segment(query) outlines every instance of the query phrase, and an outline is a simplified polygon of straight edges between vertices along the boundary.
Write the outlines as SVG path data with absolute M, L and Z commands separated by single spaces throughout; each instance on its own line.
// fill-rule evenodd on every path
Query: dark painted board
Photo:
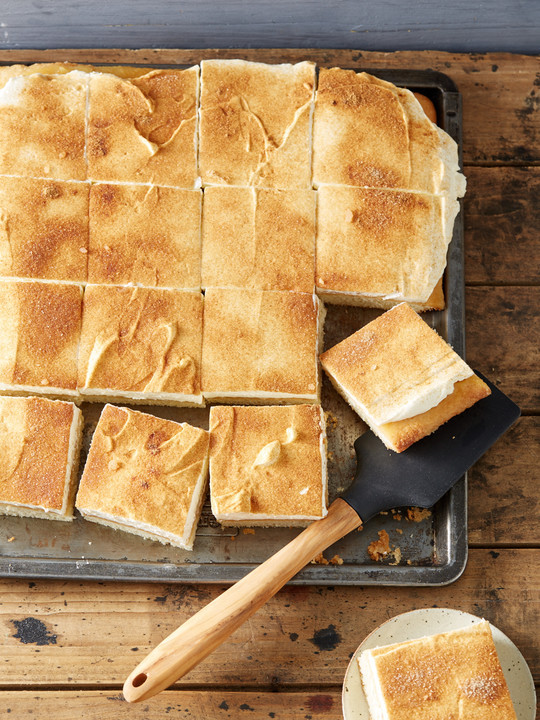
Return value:
M 540 52 L 540 1 L 532 0 L 414 0 L 410 3 L 399 0 L 229 0 L 112 0 L 3 0 L 0 4 L 0 48 L 48 48 L 117 47 L 208 48 L 244 47 L 355 48 L 366 50 L 408 50 L 437 49 L 458 52 L 504 51 L 534 54 Z

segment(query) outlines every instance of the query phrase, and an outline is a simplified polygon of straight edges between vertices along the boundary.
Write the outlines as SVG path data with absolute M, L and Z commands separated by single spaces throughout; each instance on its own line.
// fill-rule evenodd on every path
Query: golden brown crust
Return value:
M 399 100 L 391 89 L 372 82 L 369 74 L 336 68 L 328 69 L 320 68 L 314 115 L 313 146 L 313 178 L 315 186 L 325 183 L 371 187 L 396 188 L 409 189 L 410 168 L 409 142 L 406 118 Z
M 446 265 L 446 251 L 450 238 L 446 234 L 445 217 L 441 200 L 436 196 L 388 190 L 325 186 L 319 189 L 318 197 L 317 255 L 316 278 L 317 290 L 323 293 L 331 291 L 352 295 L 361 295 L 365 304 L 377 307 L 379 303 L 398 295 L 398 301 L 427 302 Z
M 250 395 L 259 396 L 263 393 L 277 393 L 292 402 L 304 399 L 318 399 L 319 388 L 317 355 L 319 302 L 314 296 L 301 293 L 270 291 L 209 289 L 205 296 L 202 378 L 204 394 L 225 399 L 232 393 L 237 393 L 236 399 L 231 395 L 228 401 L 251 402 Z
M 256 523 L 259 515 L 270 515 L 270 518 L 259 519 L 262 525 L 279 524 L 279 517 L 299 516 L 320 517 L 326 513 L 326 488 L 325 459 L 322 454 L 325 450 L 325 434 L 324 415 L 319 405 L 297 405 L 289 407 L 212 407 L 210 411 L 210 464 L 212 509 L 217 518 L 228 522 L 223 516 L 232 513 L 243 513 L 251 517 L 241 519 L 243 523 Z M 294 524 L 294 520 L 284 519 L 280 524 Z M 227 524 L 237 524 L 233 517 Z
M 429 193 L 447 193 L 460 197 L 464 192 L 464 178 L 459 174 L 457 145 L 450 137 L 431 122 L 412 93 L 371 75 L 338 68 L 320 70 L 314 117 L 313 146 L 313 185 L 334 184 L 411 190 Z
M 71 518 L 73 509 L 73 502 L 69 502 L 62 513 L 66 484 L 70 484 L 71 474 L 68 462 L 73 421 L 78 422 L 79 412 L 72 403 L 35 398 L 0 397 L 0 454 L 2 461 L 0 468 L 0 513 L 4 504 L 18 503 L 61 513 Z M 25 515 L 25 508 L 12 508 L 19 514 Z M 77 461 L 75 457 L 73 472 L 77 472 Z M 82 428 L 79 424 L 79 439 Z
M 125 524 L 122 530 L 133 531 L 139 522 L 182 540 L 190 513 L 200 506 L 200 496 L 205 493 L 209 437 L 209 433 L 186 423 L 181 424 L 124 408 L 106 405 L 96 428 L 76 499 L 76 506 L 84 513 L 104 513 Z M 171 538 L 161 537 L 161 541 L 171 541 Z
M 77 375 L 77 353 L 81 324 L 82 288 L 78 286 L 28 281 L 0 281 L 0 305 L 2 317 L 0 337 L 0 392 L 10 392 L 20 386 L 42 388 L 46 393 L 50 387 L 75 392 Z
M 67 180 L 82 180 L 86 179 L 85 142 L 85 120 L 87 85 L 87 78 L 84 74 L 75 72 L 71 74 L 57 75 L 31 75 L 24 77 L 11 77 L 0 91 L 0 174 L 12 174 L 21 176 L 46 177 Z
M 87 157 L 89 179 L 101 181 L 146 182 L 177 187 L 194 188 L 198 176 L 196 143 L 198 88 L 198 66 L 183 70 L 153 70 L 139 77 L 123 79 L 110 74 L 91 74 L 89 84 L 89 111 Z
M 483 621 L 470 627 L 398 644 L 374 649 L 371 653 L 374 659 L 389 718 L 393 720 L 409 720 L 413 715 L 416 720 L 430 720 L 434 718 L 464 717 L 468 720 L 516 720 L 516 715 L 492 637 L 489 623 Z
M 200 396 L 200 379 L 203 299 L 200 293 L 169 289 L 88 285 L 84 295 L 83 317 L 79 357 L 79 387 L 83 395 L 94 396 L 99 389 L 111 389 L 117 397 L 123 393 L 144 393 L 152 403 L 152 394 L 172 394 L 181 402 L 183 396 Z
M 80 282 L 86 282 L 87 274 L 88 230 L 88 188 L 86 184 L 12 177 L 0 177 L 0 276 L 22 277 Z
M 314 191 L 297 189 L 281 190 L 229 187 L 210 187 L 205 190 L 203 216 L 203 254 L 202 279 L 203 287 L 232 287 L 265 290 L 289 290 L 312 293 L 314 289 L 315 235 L 315 195 Z
M 455 383 L 453 392 L 445 398 L 436 406 L 425 412 L 410 418 L 385 424 L 378 427 L 378 431 L 383 438 L 386 444 L 398 452 L 404 451 L 415 442 L 430 434 L 447 421 L 462 412 L 490 394 L 489 387 L 476 374 L 464 380 Z
M 125 285 L 131 283 L 152 287 L 156 286 L 192 289 L 200 289 L 200 272 L 201 240 L 200 235 L 201 191 L 195 190 L 126 185 L 94 184 L 90 192 L 90 248 L 88 264 L 88 279 L 90 283 Z
M 311 154 L 311 116 L 315 76 L 315 64 L 307 62 L 290 65 L 269 65 L 238 60 L 213 60 L 201 62 L 201 103 L 199 167 L 204 184 L 249 186 L 253 185 L 281 188 L 310 188 Z

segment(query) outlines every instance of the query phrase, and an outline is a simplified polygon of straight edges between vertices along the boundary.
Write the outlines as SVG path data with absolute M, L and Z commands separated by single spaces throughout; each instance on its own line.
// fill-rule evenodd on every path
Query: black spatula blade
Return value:
M 476 373 L 490 386 L 491 394 L 446 423 L 431 435 L 416 443 L 401 454 L 387 449 L 379 438 L 369 431 L 356 440 L 357 468 L 355 479 L 342 497 L 358 514 L 364 523 L 380 511 L 405 506 L 430 507 L 436 503 L 520 416 L 520 409 L 494 385 L 480 374 Z

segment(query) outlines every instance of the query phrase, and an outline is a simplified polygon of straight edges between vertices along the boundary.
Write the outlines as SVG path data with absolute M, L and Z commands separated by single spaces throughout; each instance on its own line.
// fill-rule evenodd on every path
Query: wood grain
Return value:
M 540 544 L 540 500 L 538 490 L 538 469 L 540 465 L 540 417 L 522 417 L 488 452 L 469 472 L 468 492 L 469 500 L 469 545 L 491 545 L 495 547 L 499 544 L 536 545 Z
M 540 680 L 540 652 L 533 628 L 538 627 L 540 599 L 540 551 L 530 549 L 472 550 L 465 573 L 457 582 L 445 587 L 410 588 L 360 587 L 286 587 L 213 654 L 186 677 L 185 684 L 227 688 L 256 686 L 260 689 L 341 684 L 350 655 L 365 636 L 387 618 L 420 607 L 454 607 L 489 619 L 519 645 L 536 679 Z M 0 612 L 2 673 L 0 686 L 10 688 L 58 686 L 119 687 L 138 660 L 181 623 L 218 595 L 221 589 L 213 586 L 170 586 L 143 584 L 40 581 L 31 582 L 7 580 L 0 581 L 0 594 L 4 600 Z M 30 617 L 43 623 L 44 628 L 33 636 L 41 645 L 29 641 L 33 635 L 20 631 L 21 620 Z
M 306 49 L 244 49 L 199 50 L 153 49 L 129 50 L 107 49 L 7 50 L 0 51 L 0 62 L 9 63 L 47 62 L 53 60 L 99 63 L 171 64 L 188 65 L 209 57 L 242 58 L 264 62 L 294 62 L 310 58 L 323 66 L 336 65 L 367 70 L 376 68 L 417 69 L 433 69 L 446 73 L 454 80 L 463 96 L 464 160 L 466 164 L 495 164 L 528 165 L 540 163 L 540 93 L 538 87 L 540 80 L 540 60 L 537 56 L 513 55 L 505 53 L 493 53 L 464 55 L 437 51 L 383 53 L 354 50 Z
M 497 384 L 513 401 L 520 405 L 523 414 L 537 413 L 540 409 L 540 318 L 538 314 L 540 303 L 540 287 L 495 287 L 485 286 L 481 287 L 468 287 L 466 291 L 466 302 L 467 360 L 470 365 L 484 374 Z
M 103 46 L 142 47 L 192 47 L 245 45 L 251 47 L 307 47 L 311 46 L 342 47 L 361 46 L 366 49 L 414 49 L 432 47 L 464 52 L 492 49 L 537 53 L 538 45 L 535 29 L 540 25 L 540 15 L 535 3 L 509 3 L 504 0 L 491 0 L 488 6 L 461 0 L 448 0 L 444 3 L 424 0 L 406 4 L 392 0 L 374 4 L 359 3 L 355 0 L 294 0 L 258 0 L 256 11 L 246 12 L 246 4 L 240 0 L 185 0 L 180 4 L 170 0 L 161 0 L 150 5 L 120 0 L 111 3 L 99 2 L 99 13 L 83 0 L 55 0 L 53 12 L 48 6 L 28 0 L 4 0 L 2 10 L 3 23 L 2 44 L 7 47 L 83 47 L 95 42 Z
M 534 167 L 519 168 L 483 167 L 467 167 L 466 171 L 467 179 L 467 191 L 464 210 L 465 236 L 465 278 L 467 284 L 508 285 L 537 285 L 540 281 L 540 244 L 538 240 L 538 229 L 540 225 L 540 168 Z
M 341 705 L 341 692 L 337 689 L 317 691 L 316 687 L 310 692 L 241 692 L 198 690 L 167 691 L 147 703 L 130 706 L 119 692 L 90 690 L 66 691 L 7 691 L 0 693 L 0 716 L 9 715 L 10 720 L 31 716 L 38 710 L 40 718 L 51 717 L 55 720 L 102 720 L 108 717 L 118 720 L 161 720 L 168 716 L 185 720 L 237 720 L 241 718 L 274 718 L 278 720 L 302 720 L 323 717 L 327 720 L 342 720 Z

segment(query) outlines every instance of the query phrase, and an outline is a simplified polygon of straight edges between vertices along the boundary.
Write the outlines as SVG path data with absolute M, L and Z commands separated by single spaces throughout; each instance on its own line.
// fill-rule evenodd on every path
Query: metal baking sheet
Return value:
M 51 577 L 75 579 L 230 583 L 239 579 L 295 536 L 300 530 L 283 528 L 246 530 L 219 527 L 206 502 L 198 529 L 193 552 L 187 552 L 84 521 L 79 515 L 72 523 L 2 516 L 0 527 L 0 575 L 16 577 Z M 325 552 L 328 559 L 338 556 L 344 563 L 340 565 L 310 564 L 292 580 L 292 584 L 359 585 L 443 585 L 458 578 L 465 566 L 467 554 L 467 519 L 466 480 L 465 476 L 433 509 L 432 514 L 420 522 L 408 521 L 404 513 L 380 515 L 369 521 L 363 530 L 353 532 Z M 351 482 L 355 468 L 353 442 L 365 429 L 365 425 L 324 378 L 322 404 L 328 413 L 329 493 L 331 502 Z M 423 314 L 424 318 L 464 357 L 464 296 L 463 217 L 461 212 L 456 220 L 444 281 L 447 306 L 446 311 Z M 461 145 L 461 99 L 452 81 L 445 75 L 431 71 L 370 71 L 396 84 L 426 94 L 435 103 L 439 124 Z M 325 329 L 325 349 L 332 346 L 381 313 L 376 310 L 328 305 Z M 135 406 L 159 416 L 208 428 L 208 410 Z M 374 562 L 368 558 L 367 547 L 383 528 L 389 533 L 391 546 L 399 548 L 401 558 L 395 554 L 381 562 Z M 81 406 L 85 420 L 85 440 L 80 467 L 103 405 L 86 403 Z

